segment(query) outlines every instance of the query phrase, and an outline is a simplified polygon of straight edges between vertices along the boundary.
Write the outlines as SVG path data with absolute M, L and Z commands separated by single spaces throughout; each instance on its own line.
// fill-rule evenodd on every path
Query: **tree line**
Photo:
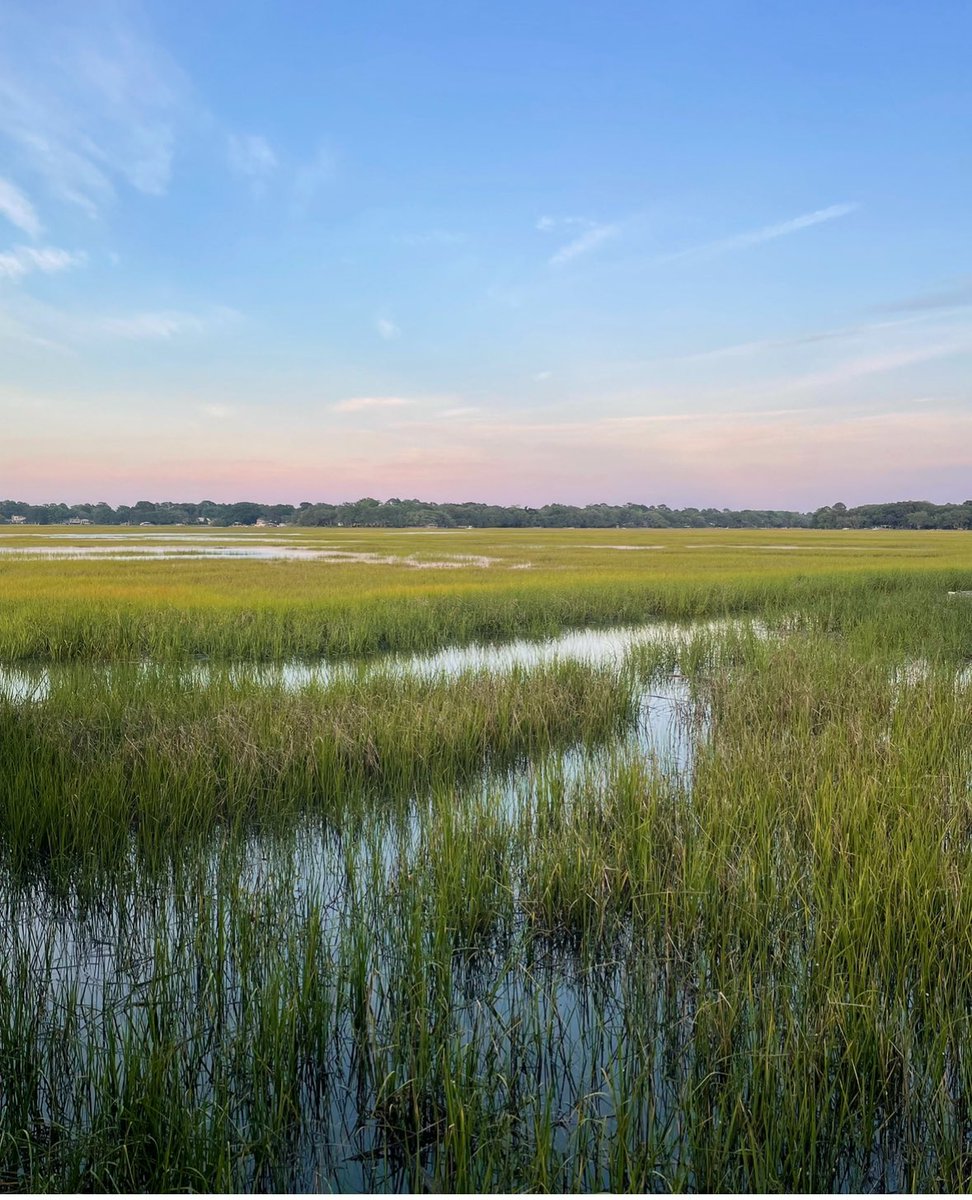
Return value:
M 919 500 L 848 507 L 840 502 L 810 512 L 747 509 L 685 508 L 628 503 L 623 505 L 591 504 L 584 507 L 553 503 L 538 508 L 477 503 L 443 503 L 397 498 L 381 501 L 369 497 L 346 503 L 263 504 L 249 501 L 231 503 L 139 501 L 133 505 L 112 506 L 104 502 L 70 505 L 60 503 L 37 505 L 11 500 L 0 502 L 0 523 L 10 523 L 19 517 L 25 523 L 43 525 L 88 522 L 99 525 L 175 525 L 252 526 L 258 523 L 320 527 L 555 528 L 805 528 L 972 529 L 972 499 L 960 504 L 937 504 Z

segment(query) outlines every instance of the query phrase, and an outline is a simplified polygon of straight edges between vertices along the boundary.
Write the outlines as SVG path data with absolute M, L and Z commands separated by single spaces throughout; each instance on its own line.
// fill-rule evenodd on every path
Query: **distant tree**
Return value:
M 239 502 L 229 506 L 224 515 L 225 520 L 230 524 L 254 525 L 265 513 L 265 506 L 252 502 Z
M 542 507 L 487 505 L 481 502 L 436 503 L 413 498 L 393 497 L 383 502 L 371 496 L 337 505 L 302 501 L 298 507 L 288 504 L 188 502 L 138 500 L 133 506 L 121 505 L 114 509 L 106 502 L 36 505 L 14 500 L 0 501 L 0 519 L 20 515 L 37 524 L 61 523 L 73 516 L 108 524 L 167 524 L 206 521 L 219 525 L 253 524 L 260 518 L 305 526 L 351 525 L 399 528 L 411 526 L 494 528 L 704 528 L 814 528 L 819 529 L 884 527 L 894 529 L 972 529 L 972 499 L 959 504 L 938 505 L 918 499 L 848 507 L 841 501 L 809 513 L 781 510 L 671 508 L 665 505 L 595 503 L 581 506 L 552 502 Z

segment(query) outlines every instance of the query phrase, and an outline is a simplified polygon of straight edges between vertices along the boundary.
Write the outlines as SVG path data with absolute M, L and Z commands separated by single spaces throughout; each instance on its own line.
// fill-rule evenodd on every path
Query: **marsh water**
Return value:
M 434 558 L 421 557 L 416 554 L 400 555 L 341 549 L 325 545 L 306 546 L 271 537 L 246 535 L 245 539 L 228 539 L 200 533 L 156 533 L 131 531 L 124 534 L 36 534 L 32 531 L 26 544 L 17 544 L 24 535 L 0 535 L 0 562 L 4 557 L 43 560 L 134 562 L 196 561 L 233 559 L 254 560 L 287 560 L 336 564 L 392 565 L 419 570 L 448 570 L 495 567 L 500 560 L 486 555 L 450 553 Z M 526 569 L 529 562 L 504 563 L 506 569 Z M 70 544 L 53 544 L 61 540 Z
M 312 820 L 284 836 L 255 834 L 229 854 L 222 845 L 189 872 L 143 886 L 134 853 L 127 885 L 111 889 L 95 903 L 36 882 L 0 881 L 0 948 L 9 980 L 45 980 L 35 1020 L 60 1029 L 61 1013 L 70 1012 L 85 1078 L 130 1070 L 125 1049 L 152 1037 L 153 1004 L 177 988 L 186 1044 L 203 1039 L 198 1014 L 208 1011 L 231 1042 L 251 1021 L 251 988 L 264 971 L 297 969 L 288 932 L 313 911 L 321 915 L 319 961 L 336 965 L 348 959 L 350 938 L 363 939 L 377 1037 L 404 984 L 389 915 L 398 908 L 399 881 L 430 869 L 429 813 L 444 797 L 415 795 L 405 810 L 395 807 L 354 832 Z M 560 1044 L 557 1069 L 543 1068 L 555 1119 L 552 1148 L 567 1154 L 580 1102 L 588 1118 L 609 1114 L 612 1100 L 603 1095 L 584 1100 L 592 1082 L 610 1072 L 631 1011 L 625 995 L 636 983 L 625 970 L 621 945 L 596 968 L 597 1005 L 591 990 L 594 963 L 582 968 L 573 952 L 549 949 L 525 971 L 505 953 L 513 929 L 459 954 L 450 988 L 454 1042 L 464 1049 L 465 1068 L 484 1080 L 496 1075 L 495 1046 L 509 1043 L 512 1055 L 545 1056 L 552 1037 Z M 0 667 L 0 700 L 19 705 L 37 704 L 84 672 L 108 680 L 114 670 L 175 676 L 189 687 L 223 682 L 321 691 L 340 680 L 371 675 L 428 679 L 455 678 L 469 672 L 513 672 L 570 661 L 621 672 L 630 653 L 653 644 L 676 648 L 706 625 L 655 624 L 619 629 L 574 631 L 548 640 L 454 647 L 423 656 L 390 656 L 369 661 L 109 666 Z M 364 1065 L 352 1012 L 340 1008 L 335 979 L 333 1023 L 321 1069 L 301 1083 L 292 1143 L 253 1163 L 246 1186 L 292 1190 L 366 1190 L 416 1186 L 415 1155 L 407 1155 L 376 1106 L 375 1063 Z M 680 787 L 691 771 L 693 746 L 705 727 L 677 670 L 638 689 L 635 719 L 618 739 L 602 746 L 576 746 L 475 779 L 453 802 L 462 819 L 499 819 L 513 833 L 536 820 L 537 808 L 573 787 L 602 786 L 615 763 L 636 759 Z M 47 1097 L 34 1117 L 42 1125 L 89 1125 L 92 1115 L 84 1087 L 73 1097 Z M 217 948 L 239 941 L 242 922 L 263 940 L 259 967 Z M 205 1107 L 214 1069 L 211 1050 L 195 1063 L 197 1097 Z M 433 1116 L 421 1160 L 434 1166 L 437 1117 Z M 238 1120 L 256 1120 L 240 1098 Z M 586 1183 L 600 1187 L 606 1180 L 594 1169 Z
M 472 879 L 459 881 L 448 948 L 431 941 L 424 899 L 446 862 L 442 830 L 465 829 L 474 853 L 456 856 L 469 869 L 499 841 L 517 848 L 522 880 L 545 883 L 541 831 L 554 813 L 591 812 L 627 777 L 683 806 L 692 788 L 696 756 L 709 738 L 709 713 L 679 668 L 679 657 L 701 633 L 715 639 L 741 629 L 763 640 L 773 634 L 757 621 L 710 621 L 571 631 L 547 640 L 456 646 L 425 655 L 394 655 L 365 660 L 0 667 L 0 703 L 30 708 L 87 677 L 109 683 L 116 672 L 197 687 L 261 687 L 321 696 L 332 686 L 369 677 L 434 680 L 523 672 L 569 662 L 606 670 L 635 692 L 631 720 L 604 743 L 568 745 L 476 777 L 454 792 L 376 798 L 367 816 L 345 826 L 311 816 L 286 829 L 258 830 L 172 867 L 163 877 L 144 878 L 136 851 L 97 896 L 45 879 L 0 878 L 0 952 L 11 997 L 25 998 L 0 1035 L 28 1038 L 54 1063 L 62 1040 L 73 1048 L 60 1087 L 38 1083 L 30 1118 L 45 1139 L 62 1129 L 88 1130 L 102 1118 L 91 1079 L 134 1088 L 151 1055 L 173 1056 L 179 1086 L 206 1120 L 227 1119 L 241 1138 L 236 1186 L 255 1190 L 346 1191 L 429 1189 L 440 1179 L 442 1147 L 454 1133 L 444 1102 L 417 1075 L 464 1081 L 465 1092 L 510 1130 L 502 1154 L 548 1154 L 554 1186 L 603 1191 L 618 1185 L 607 1147 L 636 1136 L 623 1124 L 632 1102 L 650 1114 L 658 1162 L 683 1163 L 680 1184 L 692 1187 L 693 1169 L 682 1141 L 687 1109 L 706 1081 L 694 1030 L 714 1001 L 701 995 L 677 945 L 647 948 L 631 923 L 588 941 L 528 936 L 529 895 L 494 896 L 495 919 L 476 925 Z M 863 1166 L 851 1156 L 838 1185 L 895 1189 L 908 1181 L 891 1131 L 888 1146 L 873 1145 Z M 318 1041 L 307 1047 L 299 1034 L 286 1025 L 291 1000 L 313 992 Z M 929 676 L 929 664 L 914 658 L 894 670 L 893 683 L 904 690 Z M 489 1153 L 484 1129 L 473 1132 L 473 1155 Z M 640 674 L 629 667 L 639 654 L 656 666 Z M 970 669 L 961 670 L 955 686 L 972 687 Z
M 451 646 L 432 653 L 415 655 L 393 654 L 364 659 L 292 660 L 280 663 L 196 661 L 189 663 L 142 663 L 113 665 L 35 665 L 28 663 L 0 664 L 0 698 L 16 701 L 41 701 L 48 695 L 53 681 L 68 678 L 73 671 L 108 678 L 113 670 L 136 670 L 147 678 L 160 674 L 201 686 L 220 681 L 260 684 L 294 690 L 312 686 L 323 687 L 342 680 L 382 675 L 428 679 L 455 678 L 467 672 L 505 673 L 568 662 L 620 670 L 628 654 L 642 647 L 661 646 L 677 649 L 699 633 L 717 634 L 742 625 L 739 621 L 712 620 L 687 623 L 661 622 L 633 626 L 572 630 L 552 638 Z M 766 629 L 758 623 L 749 626 L 762 637 Z

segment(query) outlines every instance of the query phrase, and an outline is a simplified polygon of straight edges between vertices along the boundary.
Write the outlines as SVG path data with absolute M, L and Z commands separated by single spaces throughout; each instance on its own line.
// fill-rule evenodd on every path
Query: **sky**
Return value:
M 614 502 L 799 508 L 904 498 L 959 501 L 972 497 L 972 13 L 967 0 L 831 0 L 777 5 L 747 0 L 362 0 L 358 3 L 290 0 L 0 0 L 0 494 L 33 502 L 159 499 L 334 501 L 369 495 L 524 504 Z

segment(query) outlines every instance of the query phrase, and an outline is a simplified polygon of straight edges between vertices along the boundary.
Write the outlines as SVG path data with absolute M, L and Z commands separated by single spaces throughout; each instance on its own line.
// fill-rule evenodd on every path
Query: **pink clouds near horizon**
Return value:
M 941 502 L 965 499 L 972 491 L 972 414 L 924 406 L 907 410 L 842 414 L 805 408 L 731 414 L 698 413 L 563 420 L 500 418 L 473 412 L 445 421 L 427 417 L 372 428 L 307 430 L 269 424 L 258 429 L 228 421 L 194 431 L 192 450 L 177 430 L 154 430 L 99 438 L 97 429 L 24 431 L 0 446 L 0 479 L 7 496 L 36 502 L 102 500 L 118 504 L 145 498 L 234 500 L 244 497 L 275 503 L 405 495 L 437 500 L 475 500 L 511 504 L 634 502 L 705 506 L 810 509 L 840 498 L 848 503 L 919 497 Z

